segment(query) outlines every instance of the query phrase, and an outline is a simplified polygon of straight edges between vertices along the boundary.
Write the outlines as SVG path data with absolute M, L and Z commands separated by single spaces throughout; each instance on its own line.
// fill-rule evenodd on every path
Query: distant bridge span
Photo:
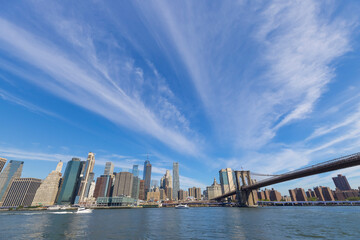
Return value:
M 262 180 L 258 182 L 253 182 L 250 178 L 250 171 L 235 171 L 236 175 L 237 190 L 232 191 L 212 199 L 218 201 L 220 200 L 236 194 L 239 195 L 239 192 L 246 192 L 250 194 L 252 191 L 263 187 L 287 181 L 318 174 L 336 170 L 351 167 L 360 165 L 360 153 L 356 153 L 354 154 L 334 159 L 321 163 L 302 168 L 282 174 L 277 176 Z M 247 179 L 243 177 L 245 176 L 239 177 L 245 172 Z

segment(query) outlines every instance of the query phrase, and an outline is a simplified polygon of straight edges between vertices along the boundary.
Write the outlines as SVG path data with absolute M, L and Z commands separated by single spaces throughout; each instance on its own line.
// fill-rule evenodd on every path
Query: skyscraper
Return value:
M 85 162 L 81 162 L 79 158 L 72 158 L 72 160 L 68 162 L 66 168 L 63 179 L 62 185 L 59 196 L 58 197 L 58 204 L 73 204 L 75 199 L 76 193 L 78 191 L 76 191 L 80 181 L 80 176 L 84 163 Z
M 88 195 L 89 190 L 91 183 L 94 179 L 94 175 L 93 171 L 95 163 L 95 157 L 94 153 L 90 152 L 89 152 L 87 160 L 85 166 L 83 170 L 83 176 L 82 176 L 79 188 L 78 197 L 79 195 L 79 202 L 82 202 Z
M 113 175 L 114 168 L 114 164 L 111 162 L 106 162 L 104 173 L 104 175 Z
M 139 199 L 140 182 L 140 178 L 137 176 L 133 176 L 133 181 L 132 190 L 131 197 L 135 199 Z
M 168 199 L 171 200 L 172 200 L 172 197 L 176 197 L 173 194 L 173 187 L 172 189 L 173 184 L 172 177 L 169 170 L 166 170 L 166 171 L 165 175 L 161 178 L 160 183 L 160 187 L 165 190 L 165 193 Z
M 61 160 L 57 165 L 56 170 L 52 171 L 41 184 L 39 188 L 37 190 L 34 198 L 32 204 L 32 206 L 39 206 L 37 205 L 47 206 L 54 205 L 59 189 L 59 185 L 63 163 Z
M 149 160 L 146 160 L 144 164 L 144 179 L 142 180 L 145 180 L 145 184 L 144 186 L 145 190 L 145 194 L 150 190 L 151 178 L 151 171 L 152 165 L 151 165 Z
M 138 165 L 133 165 L 132 173 L 134 177 L 139 177 L 139 172 Z
M 145 200 L 145 182 L 144 180 L 140 180 L 139 191 L 139 199 L 141 200 Z
M 223 194 L 229 191 L 229 185 L 226 171 L 225 169 L 221 169 L 219 172 L 219 177 L 222 190 L 222 194 Z M 191 196 L 190 193 L 189 195 Z
M 31 206 L 32 203 L 37 190 L 39 187 L 41 183 L 41 179 L 31 178 L 17 178 L 12 181 L 12 182 L 7 192 L 4 196 L 4 200 L 2 206 L 5 207 Z
M 15 178 L 20 178 L 21 176 L 23 165 L 23 163 L 25 162 L 21 161 L 10 160 L 10 161 L 5 168 L 0 174 L 0 206 L 1 206 L 3 198 L 7 190 Z
M 178 192 L 180 189 L 179 171 L 179 164 L 178 162 L 174 162 L 173 165 L 173 195 L 175 199 L 178 199 Z
M 342 176 L 340 173 L 339 175 L 336 176 L 338 177 L 333 177 L 333 180 L 336 187 L 337 188 L 340 190 L 346 191 L 347 190 L 351 190 L 351 188 L 348 181 L 347 180 L 346 176 Z
M 147 164 L 150 164 L 150 162 L 151 161 L 147 160 L 144 162 L 143 175 L 143 180 L 145 180 L 146 176 L 146 168 Z
M 225 169 L 221 169 L 219 172 L 220 183 L 222 188 L 222 192 L 223 194 L 234 190 L 236 189 L 236 181 L 235 174 L 230 167 Z
M 111 188 L 113 180 L 112 176 L 110 175 L 101 175 L 101 176 L 97 178 L 96 184 L 94 192 L 94 196 L 95 198 L 102 197 L 110 197 L 111 193 Z
M 133 174 L 128 172 L 121 172 L 115 174 L 115 181 L 113 189 L 113 197 L 120 196 L 127 196 L 131 197 L 133 184 Z
M 8 159 L 2 158 L 0 156 L 0 174 L 2 170 L 5 165 L 5 164 L 7 160 Z

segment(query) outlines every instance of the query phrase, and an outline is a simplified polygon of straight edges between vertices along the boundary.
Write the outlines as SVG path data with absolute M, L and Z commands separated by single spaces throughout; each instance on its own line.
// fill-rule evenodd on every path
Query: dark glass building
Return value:
M 72 160 L 67 163 L 66 169 L 64 174 L 62 186 L 60 192 L 58 199 L 58 204 L 73 204 L 75 199 L 80 182 L 80 176 L 83 166 L 85 162 L 81 162 L 79 158 L 73 158 Z
M 133 165 L 132 173 L 134 177 L 139 177 L 139 172 L 138 165 Z
M 151 165 L 149 160 L 146 160 L 144 164 L 144 170 L 143 179 L 145 182 L 144 184 L 145 196 L 146 194 L 150 189 L 151 181 L 151 171 L 152 165 Z

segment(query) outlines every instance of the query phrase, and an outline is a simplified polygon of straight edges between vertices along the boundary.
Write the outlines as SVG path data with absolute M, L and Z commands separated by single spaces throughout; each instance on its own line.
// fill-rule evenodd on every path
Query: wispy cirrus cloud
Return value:
M 246 3 L 229 5 L 224 2 L 219 2 L 213 5 L 194 3 L 190 2 L 171 4 L 161 1 L 152 4 L 139 4 L 139 8 L 146 17 L 146 22 L 150 25 L 160 26 L 160 29 L 152 29 L 154 36 L 160 35 L 164 45 L 173 47 L 182 59 L 209 115 L 212 119 L 214 127 L 224 141 L 233 140 L 236 148 L 259 149 L 273 139 L 279 129 L 297 120 L 306 118 L 313 111 L 315 104 L 325 91 L 328 84 L 334 77 L 333 61 L 350 50 L 350 36 L 353 22 L 347 22 L 340 18 L 332 18 L 322 12 L 324 3 L 317 3 L 312 1 L 290 2 L 277 1 L 266 4 Z M 251 38 L 244 39 L 243 34 L 248 34 Z
M 5 91 L 0 88 L 0 98 L 2 98 L 4 100 L 8 101 L 26 108 L 27 109 L 34 112 L 47 115 L 61 119 L 63 119 L 62 117 L 57 114 L 50 111 L 44 109 L 31 103 L 25 101 Z
M 134 66 L 131 59 L 120 64 L 128 75 L 120 77 L 114 80 L 104 69 L 104 65 L 95 64 L 99 61 L 87 58 L 74 60 L 74 54 L 67 54 L 66 49 L 62 50 L 44 38 L 35 35 L 25 30 L 2 18 L 0 20 L 1 43 L 0 46 L 4 51 L 8 51 L 14 57 L 42 71 L 50 77 L 30 78 L 28 80 L 52 93 L 57 96 L 100 115 L 117 124 L 152 136 L 160 141 L 176 150 L 193 155 L 197 155 L 199 149 L 196 142 L 191 140 L 177 129 L 167 126 L 166 117 L 158 116 L 152 109 L 145 105 L 137 91 L 140 88 L 123 90 L 121 77 L 126 78 L 124 81 L 145 81 L 141 68 Z M 166 102 L 157 108 L 159 109 L 172 112 L 176 111 L 176 107 L 168 102 Z

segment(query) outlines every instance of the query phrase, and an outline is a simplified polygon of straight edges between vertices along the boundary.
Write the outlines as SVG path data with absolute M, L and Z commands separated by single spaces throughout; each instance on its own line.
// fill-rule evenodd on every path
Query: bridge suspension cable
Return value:
M 250 172 L 251 175 L 260 176 L 266 176 L 273 177 L 280 176 L 280 175 L 266 174 L 256 173 Z

